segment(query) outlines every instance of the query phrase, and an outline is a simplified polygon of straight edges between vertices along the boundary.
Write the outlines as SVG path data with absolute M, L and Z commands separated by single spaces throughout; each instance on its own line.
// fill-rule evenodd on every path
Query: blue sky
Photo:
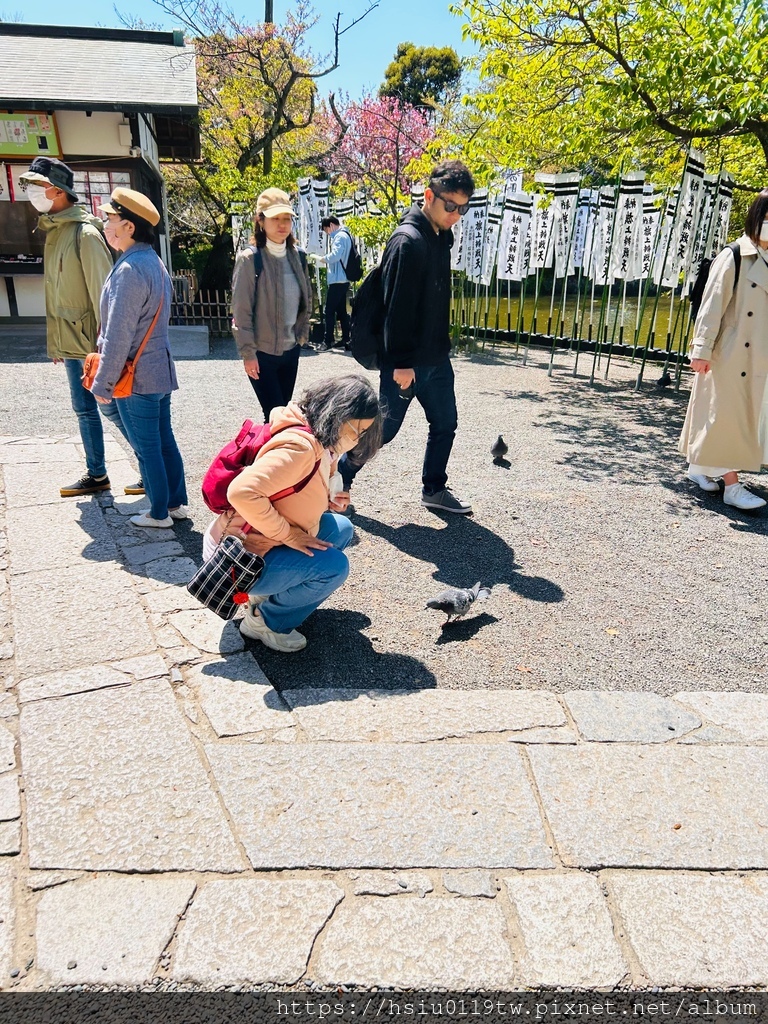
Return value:
M 359 97 L 364 88 L 376 89 L 383 79 L 384 69 L 393 57 L 398 43 L 408 40 L 418 45 L 451 45 L 462 55 L 469 55 L 473 48 L 461 40 L 462 20 L 448 12 L 448 0 L 414 0 L 409 5 L 403 0 L 380 0 L 379 6 L 341 39 L 340 67 L 319 82 L 321 91 L 347 91 L 353 99 Z M 111 3 L 100 0 L 82 0 L 76 5 L 64 5 L 58 0 L 37 0 L 33 6 L 18 0 L 0 0 L 0 14 L 7 18 L 38 23 L 122 27 Z M 316 0 L 314 7 L 319 19 L 310 36 L 312 48 L 318 54 L 327 53 L 332 48 L 332 23 L 337 11 L 343 11 L 342 26 L 360 15 L 367 5 L 365 0 Z M 164 28 L 179 27 L 151 0 L 116 0 L 117 10 L 152 23 L 158 23 Z M 263 12 L 262 0 L 246 3 L 241 0 L 230 0 L 236 11 Z M 274 18 L 279 23 L 290 6 L 287 0 L 274 0 Z

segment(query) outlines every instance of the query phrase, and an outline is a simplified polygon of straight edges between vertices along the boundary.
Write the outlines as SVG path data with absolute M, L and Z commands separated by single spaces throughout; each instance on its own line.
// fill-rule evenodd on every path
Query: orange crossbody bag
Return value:
M 162 301 L 134 358 L 127 360 L 124 368 L 113 391 L 113 398 L 123 398 L 132 395 L 136 365 L 156 325 L 163 305 Z M 88 353 L 84 362 L 84 370 L 81 380 L 84 388 L 91 390 L 100 365 L 100 352 Z

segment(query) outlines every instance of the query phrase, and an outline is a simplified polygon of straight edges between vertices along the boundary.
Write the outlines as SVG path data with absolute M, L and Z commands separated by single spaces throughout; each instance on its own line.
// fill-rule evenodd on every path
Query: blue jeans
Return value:
M 258 608 L 268 627 L 274 631 L 284 633 L 296 628 L 325 600 L 344 583 L 348 575 L 349 565 L 347 557 L 343 552 L 352 540 L 353 528 L 348 518 L 335 513 L 327 512 L 321 516 L 318 537 L 334 545 L 326 550 L 315 550 L 312 557 L 284 545 L 272 549 L 264 556 L 265 568 L 261 576 L 250 592 L 253 596 L 270 595 Z
M 150 516 L 156 519 L 165 519 L 168 515 L 169 508 L 175 508 L 188 502 L 182 458 L 173 433 L 171 422 L 171 394 L 135 394 L 114 400 L 130 444 L 136 453 L 146 493 L 150 503 Z
M 129 440 L 117 410 L 115 400 L 105 405 L 98 403 L 90 391 L 82 386 L 83 361 L 73 358 L 66 358 L 64 362 L 70 390 L 72 408 L 78 419 L 79 429 L 85 452 L 87 472 L 92 476 L 101 477 L 107 474 L 102 423 L 99 411 Z
M 258 352 L 259 372 L 258 380 L 248 377 L 261 406 L 265 423 L 269 423 L 269 416 L 273 408 L 287 405 L 292 397 L 298 371 L 300 348 L 298 344 L 279 356 Z
M 446 358 L 436 366 L 415 366 L 415 379 L 413 395 L 423 408 L 429 427 L 422 473 L 423 492 L 430 495 L 445 489 L 447 482 L 447 467 L 458 423 L 454 383 L 454 374 L 450 358 Z M 383 428 L 383 445 L 389 443 L 398 433 L 413 398 L 403 398 L 401 390 L 394 380 L 393 371 L 382 369 L 380 377 L 379 395 L 386 412 Z M 351 452 L 340 457 L 338 467 L 347 491 L 362 466 L 354 462 Z

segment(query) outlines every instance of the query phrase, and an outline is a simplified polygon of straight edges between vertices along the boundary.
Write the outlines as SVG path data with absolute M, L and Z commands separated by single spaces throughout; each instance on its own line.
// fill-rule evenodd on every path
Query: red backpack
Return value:
M 227 493 L 230 483 L 247 467 L 252 465 L 260 450 L 275 435 L 285 430 L 299 430 L 313 436 L 309 427 L 298 425 L 289 425 L 273 432 L 268 424 L 256 425 L 250 420 L 246 420 L 236 438 L 225 445 L 212 462 L 202 481 L 202 493 L 203 499 L 210 510 L 217 513 L 222 513 L 232 508 L 227 498 Z M 320 463 L 319 458 L 310 473 L 301 481 L 270 496 L 269 500 L 273 502 L 302 490 L 318 470 Z

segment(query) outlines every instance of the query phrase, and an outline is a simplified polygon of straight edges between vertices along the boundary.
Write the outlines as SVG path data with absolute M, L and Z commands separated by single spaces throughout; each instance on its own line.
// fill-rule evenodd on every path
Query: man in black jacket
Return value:
M 384 445 L 397 435 L 412 399 L 416 398 L 424 409 L 429 429 L 422 474 L 422 505 L 442 511 L 469 515 L 472 507 L 447 488 L 447 467 L 457 427 L 454 375 L 450 359 L 449 309 L 450 305 L 450 251 L 453 239 L 451 228 L 467 212 L 475 181 L 465 164 L 452 159 L 435 166 L 425 191 L 423 209 L 413 205 L 387 243 L 381 263 L 385 314 L 384 329 L 384 354 L 381 361 L 380 396 L 386 404 L 387 412 L 383 430 Z M 339 468 L 347 491 L 361 466 L 355 462 L 353 451 L 340 459 Z

